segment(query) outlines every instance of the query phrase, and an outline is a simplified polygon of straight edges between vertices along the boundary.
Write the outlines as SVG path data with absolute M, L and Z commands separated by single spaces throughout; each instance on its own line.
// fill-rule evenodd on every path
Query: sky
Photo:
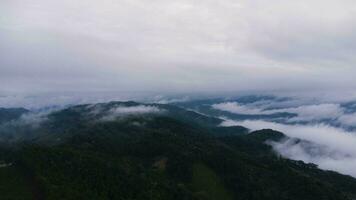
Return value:
M 318 147 L 287 141 L 273 145 L 276 151 L 286 157 L 315 163 L 324 169 L 330 169 L 356 177 L 356 137 L 356 133 L 341 129 L 356 124 L 356 111 L 350 112 L 339 103 L 356 99 L 356 0 L 300 0 L 296 1 L 274 0 L 183 0 L 175 1 L 153 0 L 0 0 L 0 107 L 23 107 L 36 109 L 48 106 L 116 100 L 130 100 L 143 99 L 152 94 L 150 100 L 157 102 L 184 101 L 189 100 L 191 95 L 209 94 L 271 93 L 287 96 L 307 97 L 308 101 L 271 110 L 259 105 L 241 105 L 235 102 L 227 102 L 212 106 L 216 109 L 243 114 L 270 114 L 276 112 L 289 112 L 297 114 L 284 124 L 268 121 L 227 121 L 235 125 L 243 125 L 251 129 L 272 128 L 285 132 L 288 136 L 304 139 L 315 143 Z M 131 113 L 159 112 L 153 108 L 140 107 L 128 110 L 122 108 L 112 111 L 113 116 Z M 165 99 L 166 94 L 185 94 L 175 99 Z M 340 127 L 324 124 L 325 117 L 337 123 Z M 305 149 L 317 149 L 320 154 L 313 155 Z M 312 120 L 315 124 L 302 124 Z M 280 106 L 284 102 L 274 102 Z
M 274 0 L 182 0 L 178 1 L 156 0 L 61 0 L 0 0 L 0 95 L 68 92 L 125 91 L 136 92 L 145 91 L 162 92 L 178 92 L 267 91 L 298 92 L 335 91 L 342 93 L 352 91 L 356 86 L 356 72 L 354 51 L 356 53 L 356 0 L 302 0 L 296 1 Z

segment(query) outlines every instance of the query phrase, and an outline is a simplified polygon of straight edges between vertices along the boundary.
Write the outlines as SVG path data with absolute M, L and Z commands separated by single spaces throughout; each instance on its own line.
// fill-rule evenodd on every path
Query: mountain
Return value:
M 7 122 L 18 119 L 22 115 L 28 112 L 30 112 L 29 111 L 23 108 L 0 108 L 0 124 L 6 122 Z
M 276 154 L 266 141 L 278 141 L 286 139 L 285 134 L 271 130 L 263 130 L 251 132 L 243 127 L 218 127 L 223 120 L 201 114 L 172 105 L 144 104 L 133 102 L 111 102 L 100 104 L 72 106 L 62 110 L 52 112 L 36 125 L 27 130 L 29 135 L 20 135 L 17 140 L 11 140 L 11 145 L 2 147 L 0 151 L 0 193 L 3 199 L 149 199 L 204 199 L 208 200 L 223 199 L 252 200 L 269 199 L 302 200 L 328 199 L 332 200 L 356 198 L 356 182 L 354 178 L 329 171 L 320 170 L 314 165 L 282 158 Z M 23 125 L 15 123 L 17 127 Z
M 230 103 L 236 103 L 243 106 L 257 104 L 262 102 L 266 103 L 271 102 L 277 103 L 286 101 L 291 99 L 286 98 L 271 96 L 264 96 L 254 95 L 250 96 L 244 96 L 233 98 L 228 98 L 220 99 L 222 98 L 211 99 L 195 100 L 183 102 L 177 102 L 173 104 L 183 108 L 190 109 L 212 116 L 219 117 L 223 116 L 233 120 L 264 120 L 280 122 L 284 122 L 284 120 L 298 116 L 297 114 L 288 112 L 264 113 L 257 113 L 259 112 L 253 113 L 234 113 L 223 110 L 217 109 L 212 106 L 216 105 L 221 104 L 229 102 Z M 269 108 L 273 110 L 273 107 Z

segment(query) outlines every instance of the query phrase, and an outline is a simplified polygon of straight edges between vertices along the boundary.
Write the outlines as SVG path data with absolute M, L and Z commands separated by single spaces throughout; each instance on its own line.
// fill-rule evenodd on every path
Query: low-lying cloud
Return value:
M 318 105 L 306 105 L 293 108 L 289 108 L 274 110 L 269 111 L 272 112 L 285 112 L 294 113 L 298 115 L 297 117 L 292 117 L 294 118 L 289 119 L 289 121 L 311 121 L 315 120 L 332 119 L 338 118 L 340 116 L 344 114 L 344 112 L 342 108 L 341 108 L 339 104 L 320 104 Z
M 214 104 L 211 106 L 215 109 L 229 112 L 237 114 L 242 114 L 255 115 L 266 114 L 270 114 L 272 113 L 268 111 L 264 111 L 263 109 L 240 104 L 236 102 L 228 102 L 224 103 Z
M 351 113 L 353 114 L 345 114 L 341 116 L 337 119 L 338 122 L 344 125 L 349 126 L 356 126 L 356 113 Z
M 164 112 L 165 111 L 155 106 L 139 105 L 137 106 L 130 106 L 128 107 L 120 106 L 110 109 L 105 116 L 100 119 L 103 121 L 113 121 L 119 118 L 130 116 L 140 115 L 151 114 L 159 114 Z
M 347 153 L 333 149 L 327 146 L 304 141 L 296 141 L 296 139 L 290 139 L 280 142 L 269 142 L 268 144 L 272 145 L 275 151 L 284 157 L 286 157 L 295 160 L 302 160 L 307 163 L 313 163 L 317 164 L 320 168 L 325 169 L 337 171 L 341 173 L 347 174 L 356 177 L 356 157 L 354 153 Z
M 300 105 L 295 107 L 275 108 L 273 109 L 269 108 L 270 104 L 268 101 L 266 104 L 242 104 L 235 102 L 225 102 L 221 103 L 212 105 L 212 108 L 236 114 L 255 115 L 270 115 L 278 113 L 287 113 L 296 114 L 297 116 L 284 119 L 284 123 L 320 123 L 326 120 L 330 121 L 334 125 L 338 125 L 345 128 L 352 127 L 356 127 L 356 113 L 351 113 L 344 107 L 342 107 L 340 103 L 326 103 L 314 104 Z
M 47 111 L 43 112 L 39 112 L 23 114 L 19 119 L 14 122 L 14 123 L 22 125 L 29 125 L 33 127 L 38 127 L 39 125 L 47 120 L 48 120 L 48 114 L 52 112 L 53 111 Z
M 48 116 L 52 113 L 60 109 L 61 108 L 51 108 L 47 109 L 33 111 L 30 111 L 23 114 L 17 119 L 16 119 L 0 124 L 0 132 L 4 130 L 4 127 L 27 127 L 36 128 L 40 126 L 43 123 L 48 120 Z
M 275 150 L 282 155 L 289 158 L 317 164 L 320 168 L 337 171 L 341 173 L 351 175 L 356 177 L 356 133 L 347 131 L 324 124 L 308 125 L 289 125 L 263 121 L 253 121 L 249 120 L 245 121 L 237 121 L 227 120 L 221 124 L 224 126 L 229 126 L 240 125 L 248 128 L 252 130 L 256 130 L 270 128 L 284 133 L 291 138 L 297 138 L 311 142 L 309 143 L 297 143 L 290 140 L 272 144 Z

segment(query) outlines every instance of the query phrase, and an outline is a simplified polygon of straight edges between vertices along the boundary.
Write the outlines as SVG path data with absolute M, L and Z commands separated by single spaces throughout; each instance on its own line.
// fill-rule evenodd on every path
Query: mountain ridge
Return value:
M 21 169 L 31 173 L 21 178 L 25 179 L 36 180 L 38 189 L 44 199 L 216 199 L 221 198 L 232 199 L 351 199 L 355 197 L 356 179 L 333 172 L 320 170 L 315 165 L 283 158 L 277 155 L 265 141 L 269 140 L 278 141 L 287 137 L 282 133 L 269 129 L 250 132 L 242 127 L 220 127 L 221 119 L 207 116 L 172 105 L 154 104 L 142 104 L 134 102 L 111 102 L 102 104 L 72 106 L 52 113 L 34 130 L 37 134 L 29 140 L 21 141 L 18 148 L 1 149 L 0 160 L 13 164 L 6 168 L 0 168 L 0 173 L 9 169 L 13 170 L 13 176 L 20 174 Z M 103 116 L 114 113 L 115 117 L 108 120 L 102 120 Z M 7 192 L 9 196 L 26 192 Z M 204 184 L 205 181 L 215 185 L 214 187 Z M 17 189 L 21 191 L 20 183 Z M 23 183 L 23 188 L 28 188 Z

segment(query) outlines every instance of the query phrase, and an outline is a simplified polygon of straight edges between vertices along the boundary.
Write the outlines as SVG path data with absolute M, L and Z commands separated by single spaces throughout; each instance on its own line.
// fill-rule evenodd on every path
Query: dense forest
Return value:
M 278 141 L 286 138 L 285 134 L 272 130 L 250 131 L 242 126 L 220 127 L 221 119 L 205 115 L 173 105 L 151 104 L 143 104 L 132 102 L 113 102 L 102 104 L 73 106 L 50 113 L 44 120 L 22 124 L 13 122 L 22 120 L 20 116 L 29 112 L 24 109 L 0 109 L 0 138 L 1 145 L 0 156 L 0 199 L 68 199 L 109 200 L 113 199 L 128 200 L 188 199 L 205 200 L 235 199 L 240 200 L 344 200 L 356 198 L 356 179 L 330 171 L 322 171 L 315 165 L 283 158 L 275 153 L 265 141 Z

